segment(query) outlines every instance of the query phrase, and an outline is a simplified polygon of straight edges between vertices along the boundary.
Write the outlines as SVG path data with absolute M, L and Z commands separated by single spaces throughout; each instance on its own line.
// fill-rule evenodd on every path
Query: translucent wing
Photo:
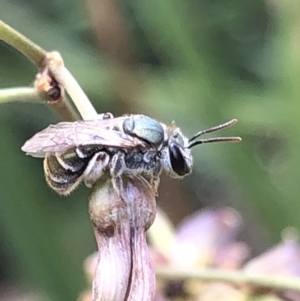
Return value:
M 44 157 L 48 153 L 64 152 L 72 147 L 85 146 L 100 146 L 122 148 L 128 149 L 137 148 L 142 148 L 146 147 L 145 143 L 137 138 L 128 135 L 117 129 L 120 129 L 122 122 L 126 117 L 118 117 L 120 118 L 106 119 L 100 119 L 84 121 L 68 122 L 62 122 L 55 125 L 51 125 L 42 131 L 36 134 L 23 145 L 22 150 L 33 157 Z

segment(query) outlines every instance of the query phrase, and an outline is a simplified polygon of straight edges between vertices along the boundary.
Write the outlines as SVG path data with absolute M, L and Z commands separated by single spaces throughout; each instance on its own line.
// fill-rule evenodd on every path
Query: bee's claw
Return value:
M 158 176 L 154 176 L 156 177 L 152 177 L 151 181 L 150 179 L 150 184 L 154 192 L 155 196 L 158 196 L 158 190 L 160 182 L 160 177 Z
M 122 176 L 116 176 L 118 177 L 113 177 L 112 180 L 112 184 L 114 189 L 119 197 L 122 199 L 125 197 L 123 197 L 124 193 L 123 195 L 124 190 L 123 181 L 121 177 Z

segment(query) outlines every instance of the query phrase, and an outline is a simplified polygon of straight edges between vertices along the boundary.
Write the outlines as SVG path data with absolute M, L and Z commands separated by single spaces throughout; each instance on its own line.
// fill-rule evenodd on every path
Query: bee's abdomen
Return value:
M 50 187 L 58 193 L 63 195 L 67 195 L 76 188 L 81 181 L 85 170 L 89 162 L 92 157 L 98 150 L 97 148 L 89 148 L 87 147 L 83 149 L 75 148 L 60 155 L 57 154 L 55 155 L 52 154 L 47 156 L 44 160 L 44 165 L 45 177 L 47 182 Z

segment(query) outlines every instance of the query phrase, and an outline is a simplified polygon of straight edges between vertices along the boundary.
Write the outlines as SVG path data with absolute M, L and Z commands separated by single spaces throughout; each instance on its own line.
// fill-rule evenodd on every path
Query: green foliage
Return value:
M 205 145 L 193 150 L 195 157 L 195 173 L 183 182 L 186 199 L 181 201 L 191 210 L 205 205 L 225 204 L 237 207 L 245 219 L 248 237 L 257 250 L 264 248 L 269 240 L 278 240 L 281 230 L 288 226 L 300 227 L 300 209 L 299 163 L 300 143 L 299 135 L 300 57 L 298 35 L 300 25 L 298 16 L 299 6 L 296 1 L 251 1 L 241 0 L 225 1 L 133 0 L 118 4 L 131 42 L 129 48 L 135 59 L 135 68 L 121 69 L 128 76 L 139 77 L 140 81 L 126 83 L 126 76 L 119 78 L 115 75 L 121 68 L 99 52 L 89 16 L 82 2 L 64 0 L 43 2 L 33 1 L 1 0 L 0 18 L 46 49 L 60 51 L 68 67 L 100 112 L 110 111 L 114 113 L 141 112 L 167 122 L 174 120 L 190 135 L 199 130 L 238 117 L 239 123 L 230 131 L 234 135 L 241 135 L 244 143 L 237 145 Z M 49 124 L 59 121 L 44 106 L 20 104 L 1 105 L 0 116 L 1 157 L 0 162 L 0 212 L 2 261 L 8 260 L 9 269 L 2 272 L 1 277 L 13 277 L 24 283 L 46 291 L 52 300 L 74 300 L 85 285 L 81 264 L 84 258 L 95 249 L 87 208 L 88 192 L 84 189 L 65 199 L 58 197 L 47 188 L 43 178 L 41 161 L 24 156 L 19 149 L 26 139 Z M 30 85 L 37 71 L 27 60 L 4 43 L 0 43 L 0 88 Z M 162 190 L 160 199 L 166 209 L 173 200 L 170 193 Z

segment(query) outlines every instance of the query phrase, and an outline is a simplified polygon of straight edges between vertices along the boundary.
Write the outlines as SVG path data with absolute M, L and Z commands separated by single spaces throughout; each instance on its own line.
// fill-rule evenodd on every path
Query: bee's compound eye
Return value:
M 189 168 L 188 168 L 185 160 L 180 149 L 177 145 L 173 144 L 172 143 L 169 147 L 169 153 L 171 165 L 173 170 L 177 175 L 182 176 L 183 176 L 188 173 Z

